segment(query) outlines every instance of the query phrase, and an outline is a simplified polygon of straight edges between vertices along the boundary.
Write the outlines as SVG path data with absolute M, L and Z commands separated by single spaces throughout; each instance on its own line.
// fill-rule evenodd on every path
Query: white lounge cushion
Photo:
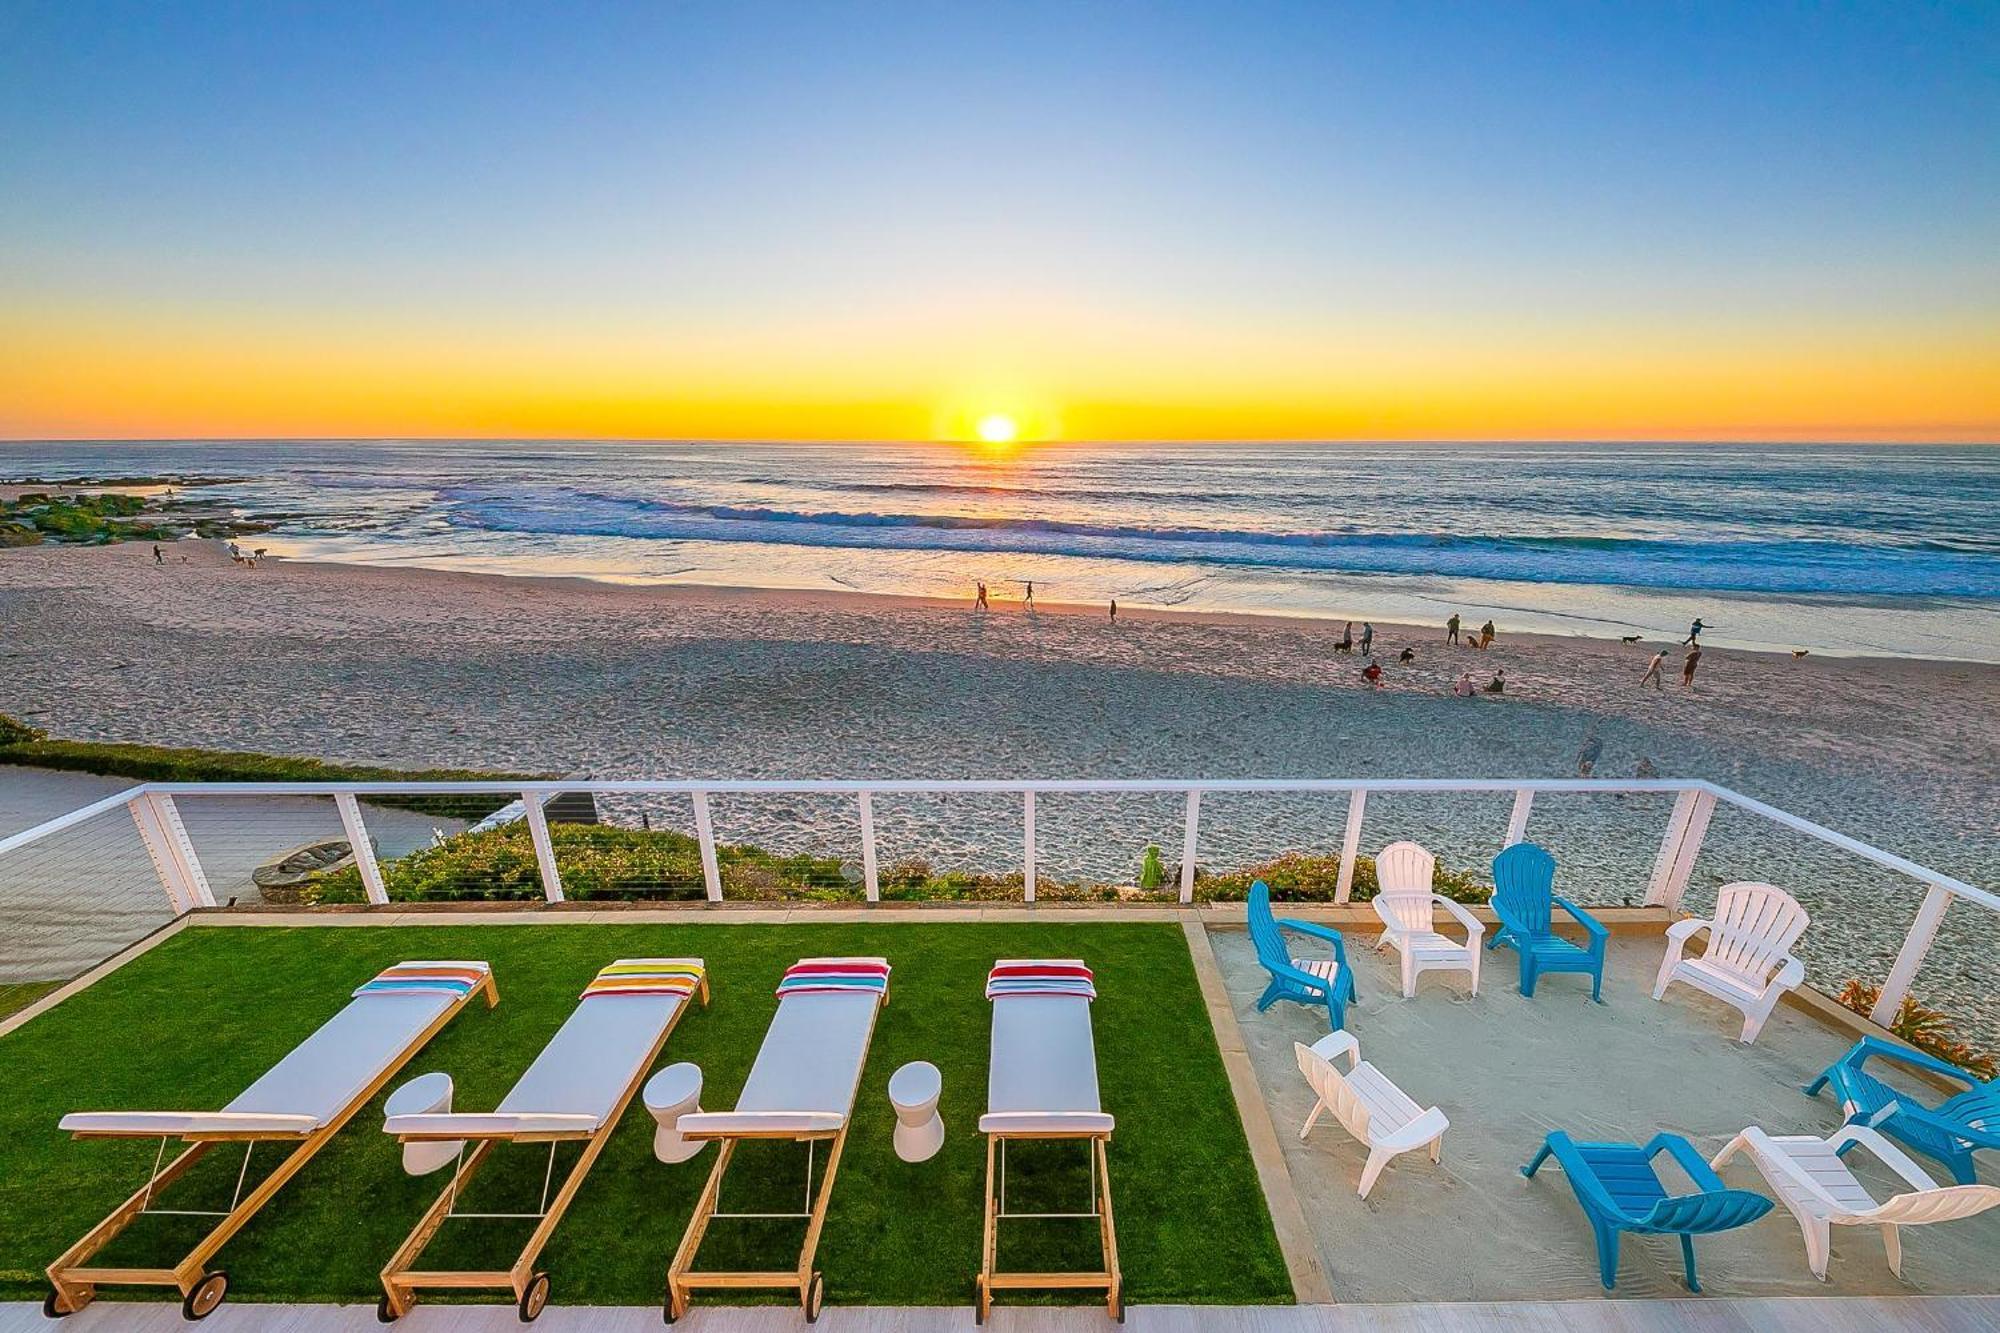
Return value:
M 1059 1132 L 1109 1132 L 1114 1122 L 1101 1109 L 1089 1000 L 1079 996 L 1017 995 L 994 999 L 992 1006 L 988 1114 L 980 1119 L 980 1132 L 1025 1132 L 1036 1116 L 1064 1126 Z M 1080 1128 L 1086 1123 L 1102 1125 L 1096 1130 Z M 1080 1116 L 1097 1116 L 1099 1120 L 1086 1122 Z
M 569 1137 L 589 1137 L 603 1121 L 598 1116 L 548 1113 L 512 1113 L 440 1112 L 389 1117 L 384 1123 L 385 1132 L 399 1138 L 430 1139 L 451 1139 L 510 1138 L 528 1135 L 553 1135 Z
M 736 1112 L 699 1112 L 680 1116 L 676 1122 L 677 1131 L 687 1138 L 708 1138 L 781 1134 L 806 1134 L 833 1133 L 846 1123 L 845 1114 L 826 1112 L 792 1112 L 784 1111 Z
M 59 1122 L 59 1128 L 78 1134 L 126 1137 L 159 1137 L 245 1134 L 267 1134 L 273 1137 L 309 1134 L 321 1124 L 314 1116 L 172 1111 L 168 1112 L 90 1112 L 66 1114 Z
M 707 1138 L 794 1133 L 809 1136 L 835 1132 L 844 1127 L 853 1105 L 882 993 L 868 988 L 843 991 L 799 991 L 782 997 L 733 1112 L 704 1112 L 681 1116 L 676 1127 L 685 1138 Z
M 682 995 L 627 994 L 594 996 L 581 1000 L 559 1029 L 496 1107 L 496 1114 L 575 1116 L 600 1125 L 650 1062 L 660 1035 L 689 1001 Z

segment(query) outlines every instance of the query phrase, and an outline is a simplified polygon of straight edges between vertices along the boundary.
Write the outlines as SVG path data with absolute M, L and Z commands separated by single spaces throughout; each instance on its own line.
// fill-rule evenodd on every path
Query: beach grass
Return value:
M 894 967 L 891 999 L 878 1023 L 819 1256 L 830 1303 L 969 1304 L 978 1263 L 985 1146 L 974 1125 L 985 1104 L 989 1011 L 981 983 L 993 958 L 1077 955 L 1097 970 L 1100 994 L 1093 1011 L 1105 1106 L 1119 1119 L 1109 1154 L 1129 1301 L 1275 1304 L 1292 1295 L 1180 927 L 1167 923 L 598 925 L 188 929 L 0 1041 L 0 1065 L 11 1093 L 0 1104 L 0 1296 L 38 1296 L 45 1264 L 145 1179 L 154 1143 L 68 1140 L 55 1123 L 69 1109 L 219 1107 L 344 1003 L 352 987 L 400 958 L 477 957 L 493 963 L 502 998 L 498 1009 L 470 1006 L 395 1081 L 438 1068 L 453 1074 L 460 1109 L 490 1109 L 563 1020 L 597 967 L 619 956 L 702 955 L 711 969 L 713 1003 L 685 1015 L 661 1059 L 701 1065 L 706 1108 L 731 1107 L 776 1006 L 773 989 L 784 967 L 803 955 L 884 954 Z M 382 1264 L 444 1181 L 403 1175 L 395 1145 L 382 1134 L 378 1097 L 220 1255 L 235 1300 L 373 1301 Z M 655 1304 L 668 1266 L 714 1153 L 669 1168 L 651 1156 L 652 1123 L 636 1098 L 543 1258 L 557 1304 Z M 942 1070 L 946 1146 L 929 1162 L 910 1166 L 894 1157 L 886 1083 L 900 1064 L 929 1059 Z M 738 1152 L 724 1204 L 737 1211 L 797 1208 L 804 1162 L 794 1144 Z M 1032 1145 L 1014 1158 L 1010 1201 L 1016 1209 L 1075 1210 L 1088 1190 L 1080 1153 Z M 1090 1222 L 1016 1223 L 1003 1232 L 1002 1263 L 1014 1267 L 1094 1267 L 1100 1259 Z M 701 1254 L 704 1269 L 793 1263 L 802 1225 L 717 1221 Z M 527 1224 L 462 1220 L 449 1223 L 425 1262 L 496 1268 L 512 1260 Z M 533 1209 L 547 1152 L 523 1147 L 501 1151 L 465 1203 L 487 1211 Z M 102 1257 L 107 1262 L 155 1262 L 177 1256 L 200 1224 L 186 1218 L 146 1217 Z M 185 1181 L 181 1207 L 226 1202 L 240 1158 L 220 1150 Z M 159 1291 L 107 1289 L 106 1297 L 159 1298 Z

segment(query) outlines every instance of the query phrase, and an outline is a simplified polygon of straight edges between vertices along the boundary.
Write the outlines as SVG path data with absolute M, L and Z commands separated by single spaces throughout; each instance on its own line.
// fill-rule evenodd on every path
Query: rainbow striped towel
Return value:
M 701 985 L 705 971 L 705 963 L 699 958 L 651 958 L 647 959 L 622 959 L 605 966 L 585 989 L 580 998 L 614 995 L 692 995 Z
M 1080 996 L 1093 1001 L 1096 997 L 1093 972 L 1079 960 L 1001 960 L 990 970 L 986 993 L 988 999 L 1022 995 Z
M 352 992 L 352 996 L 406 992 L 442 992 L 464 996 L 483 982 L 490 971 L 487 963 L 467 961 L 408 961 L 391 966 Z
M 885 995 L 891 966 L 883 958 L 854 958 L 803 959 L 786 970 L 776 993 L 780 997 L 801 993 L 870 991 Z

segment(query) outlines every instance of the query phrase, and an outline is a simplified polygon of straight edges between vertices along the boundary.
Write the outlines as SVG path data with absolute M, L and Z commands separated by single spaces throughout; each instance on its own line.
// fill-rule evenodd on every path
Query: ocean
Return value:
M 1462 444 L 1029 445 L 1002 455 L 951 445 L 446 441 L 0 443 L 0 477 L 179 473 L 233 478 L 214 492 L 250 513 L 284 515 L 262 544 L 283 555 L 492 572 L 966 598 L 984 581 L 995 598 L 1077 603 L 1431 623 L 1456 613 L 1510 630 L 1677 639 L 1696 615 L 1710 626 L 1703 641 L 1727 646 L 2000 661 L 2000 448 L 1981 446 Z

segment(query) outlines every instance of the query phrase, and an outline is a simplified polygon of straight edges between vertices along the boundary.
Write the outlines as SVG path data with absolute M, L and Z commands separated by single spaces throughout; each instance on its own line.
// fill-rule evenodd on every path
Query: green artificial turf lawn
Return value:
M 884 955 L 893 963 L 891 998 L 878 1021 L 819 1254 L 830 1303 L 940 1305 L 970 1304 L 978 1263 L 985 1145 L 975 1126 L 985 1103 L 989 1014 L 982 981 L 995 957 L 1082 957 L 1096 970 L 1100 997 L 1092 1009 L 1104 1102 L 1119 1122 L 1108 1152 L 1128 1302 L 1271 1303 L 1291 1300 L 1289 1284 L 1180 928 L 1170 924 L 880 924 L 803 925 L 591 925 L 188 929 L 0 1042 L 0 1296 L 39 1296 L 44 1266 L 145 1179 L 157 1141 L 72 1141 L 55 1126 L 66 1110 L 218 1108 L 339 1008 L 354 986 L 401 958 L 484 958 L 494 965 L 502 1002 L 491 1012 L 475 1000 L 389 1086 L 437 1068 L 454 1076 L 457 1109 L 489 1110 L 561 1023 L 598 967 L 616 957 L 702 955 L 710 967 L 712 1006 L 685 1012 L 659 1063 L 692 1060 L 704 1069 L 704 1107 L 732 1107 L 777 1003 L 772 991 L 786 965 L 805 955 Z M 406 1177 L 376 1099 L 220 1253 L 234 1299 L 372 1302 L 380 1293 L 379 1270 L 448 1176 Z M 658 1303 L 667 1267 L 716 1150 L 669 1168 L 651 1156 L 652 1124 L 637 1096 L 542 1257 L 556 1304 Z M 943 1071 L 944 1150 L 912 1166 L 894 1157 L 886 1083 L 897 1066 L 923 1058 Z M 748 1144 L 738 1150 L 722 1198 L 729 1211 L 801 1208 L 805 1152 L 796 1145 Z M 1010 1162 L 1013 1210 L 1080 1211 L 1089 1189 L 1079 1145 L 1019 1147 Z M 1003 1268 L 1090 1268 L 1100 1263 L 1093 1221 L 1021 1222 L 1002 1225 Z M 716 1221 L 701 1252 L 701 1269 L 791 1267 L 796 1261 L 802 1223 Z M 467 1209 L 522 1212 L 536 1207 L 547 1149 L 503 1146 L 468 1190 Z M 423 1266 L 506 1268 L 528 1223 L 449 1221 Z M 205 1229 L 197 1219 L 147 1216 L 96 1261 L 170 1263 Z M 166 1201 L 180 1207 L 226 1204 L 241 1155 L 219 1148 Z M 159 1289 L 109 1288 L 104 1295 L 159 1299 Z M 251 1174 L 275 1161 L 278 1148 L 263 1147 Z

